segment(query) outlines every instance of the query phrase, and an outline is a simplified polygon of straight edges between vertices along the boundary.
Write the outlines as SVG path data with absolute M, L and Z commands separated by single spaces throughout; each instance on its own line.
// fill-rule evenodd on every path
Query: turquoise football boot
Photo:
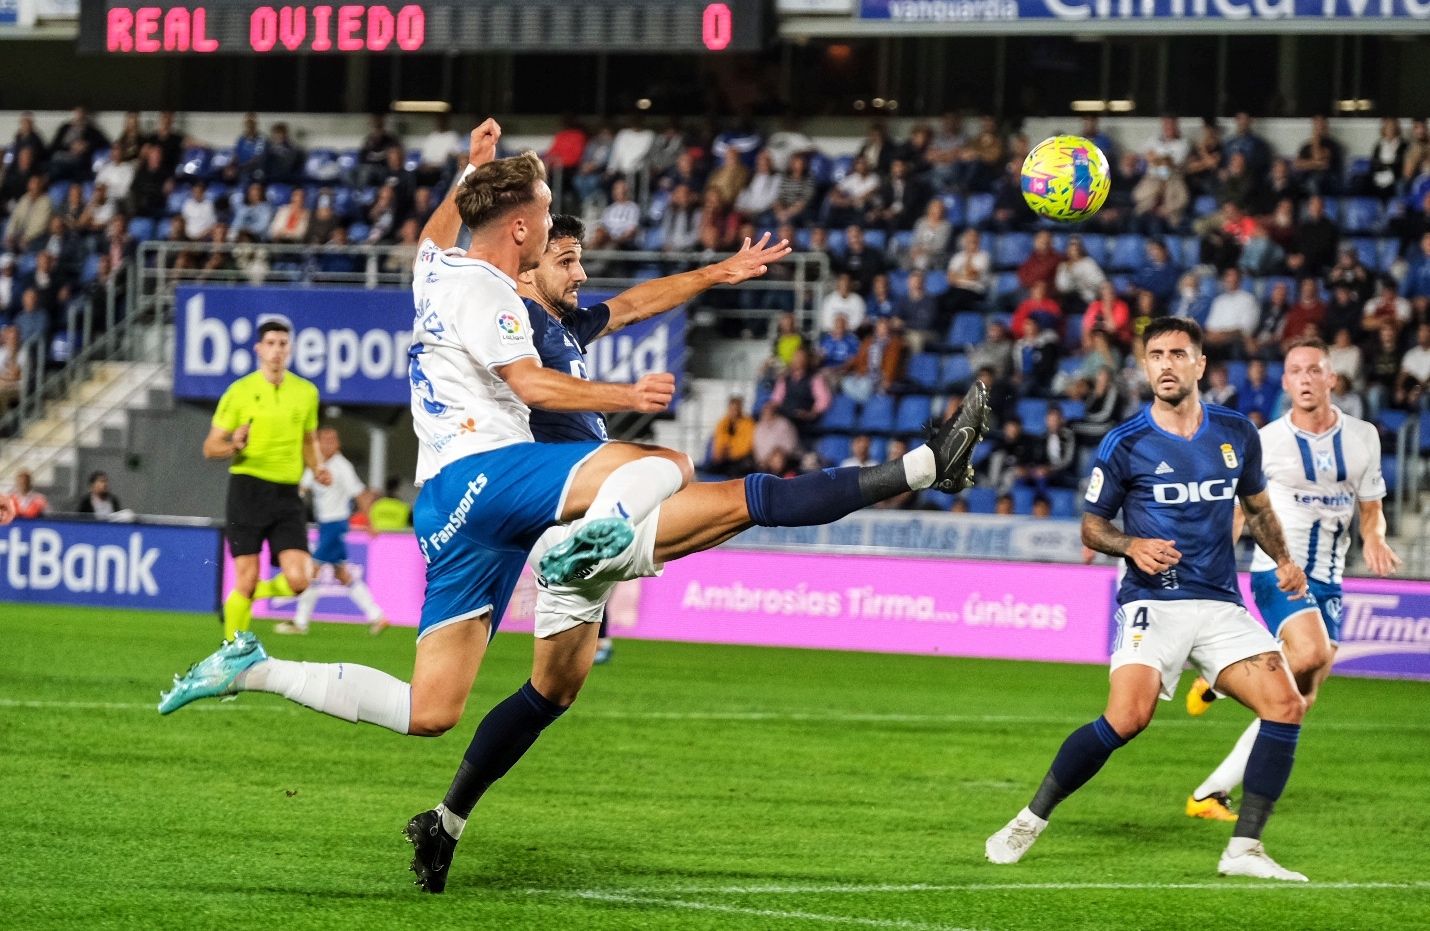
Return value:
M 174 685 L 169 691 L 162 693 L 157 709 L 162 714 L 168 714 L 197 699 L 233 694 L 236 690 L 232 686 L 241 672 L 268 658 L 266 652 L 253 633 L 241 630 L 231 641 L 227 641 L 215 652 L 193 666 L 182 676 L 175 676 Z
M 600 562 L 618 555 L 631 545 L 634 538 L 633 528 L 628 520 L 613 517 L 594 519 L 584 524 L 565 540 L 553 547 L 542 557 L 539 567 L 540 575 L 548 584 L 559 585 L 584 576 Z

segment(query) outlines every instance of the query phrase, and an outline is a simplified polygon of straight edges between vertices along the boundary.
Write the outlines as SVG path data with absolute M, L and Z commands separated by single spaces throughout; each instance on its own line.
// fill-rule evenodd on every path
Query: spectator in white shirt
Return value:
M 830 226 L 845 226 L 851 223 L 862 221 L 864 212 L 870 207 L 882 186 L 881 178 L 870 168 L 866 158 L 856 157 L 849 171 L 829 192 L 824 207 L 824 222 Z
M 981 248 L 981 234 L 970 226 L 960 237 L 960 250 L 950 259 L 947 269 L 949 288 L 943 299 L 945 309 L 950 312 L 980 308 L 985 303 L 992 280 L 991 259 L 988 253 Z
M 282 243 L 301 243 L 306 240 L 312 214 L 306 206 L 306 196 L 303 188 L 295 187 L 291 193 L 289 202 L 281 207 L 275 212 L 269 230 L 269 237 L 272 241 Z
M 1183 170 L 1189 151 L 1189 145 L 1181 135 L 1178 118 L 1169 115 L 1162 118 L 1160 134 L 1143 146 L 1147 165 L 1145 174 L 1133 189 L 1134 216 L 1144 219 L 1143 226 L 1179 227 L 1190 198 Z
M 593 236 L 592 249 L 613 248 L 632 248 L 640 229 L 640 207 L 629 198 L 629 183 L 623 178 L 617 178 L 612 185 L 611 191 L 612 201 L 602 212 Z
M 1076 309 L 1083 310 L 1088 304 L 1097 299 L 1106 276 L 1096 261 L 1089 256 L 1080 237 L 1074 235 L 1068 239 L 1066 258 L 1058 265 L 1055 275 L 1055 287 L 1061 296 L 1075 298 L 1079 303 Z
M 110 197 L 116 201 L 126 200 L 135 175 L 136 165 L 135 161 L 124 161 L 121 147 L 115 146 L 109 150 L 109 159 L 99 170 L 96 175 L 96 183 L 105 185 Z
M 782 175 L 775 170 L 772 156 L 768 150 L 763 150 L 756 156 L 755 171 L 735 200 L 735 210 L 745 218 L 759 223 L 771 211 L 783 179 Z
M 1222 275 L 1223 292 L 1213 299 L 1206 322 L 1205 342 L 1209 349 L 1221 350 L 1221 355 L 1237 354 L 1244 345 L 1247 337 L 1255 332 L 1261 312 L 1254 296 L 1241 288 L 1242 281 L 1240 269 L 1233 267 L 1226 270 Z
M 630 119 L 626 126 L 619 130 L 612 141 L 610 154 L 607 164 L 607 175 L 629 178 L 634 176 L 644 167 L 655 139 L 654 131 L 644 127 L 642 119 L 638 116 Z
M 840 314 L 844 314 L 851 329 L 858 329 L 864 321 L 866 306 L 863 297 L 853 290 L 853 278 L 848 272 L 841 272 L 836 279 L 836 290 L 825 296 L 820 310 L 821 330 L 828 331 L 833 329 L 835 317 Z
M 859 468 L 872 466 L 880 464 L 871 455 L 871 441 L 869 436 L 862 434 L 852 437 L 850 455 L 838 464 L 840 468 L 854 467 Z
M 425 136 L 421 144 L 417 180 L 420 185 L 444 185 L 449 173 L 454 169 L 459 156 L 465 155 L 467 149 L 466 142 L 454 131 L 449 128 L 449 114 L 441 113 L 437 115 L 435 128 Z
M 190 239 L 197 240 L 206 238 L 218 222 L 216 211 L 212 202 L 207 196 L 207 184 L 200 180 L 194 183 L 190 190 L 189 195 L 182 204 L 180 212 L 183 218 L 185 233 Z

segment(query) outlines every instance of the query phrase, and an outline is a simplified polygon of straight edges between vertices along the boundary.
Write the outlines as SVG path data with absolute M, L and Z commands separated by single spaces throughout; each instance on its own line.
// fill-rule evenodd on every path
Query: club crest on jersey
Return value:
M 504 312 L 497 317 L 497 326 L 500 332 L 500 339 L 504 341 L 518 341 L 522 340 L 523 329 L 521 321 L 514 313 Z
M 1220 447 L 1224 462 L 1229 469 L 1235 469 L 1238 465 L 1238 460 L 1235 451 L 1230 443 L 1223 443 Z
M 1329 451 L 1315 453 L 1315 466 L 1317 471 L 1334 471 L 1333 454 Z

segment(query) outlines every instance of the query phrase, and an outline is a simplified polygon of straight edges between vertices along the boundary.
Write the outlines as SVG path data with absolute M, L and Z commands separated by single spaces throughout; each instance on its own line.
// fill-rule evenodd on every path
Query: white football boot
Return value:
M 1233 838 L 1231 843 L 1221 856 L 1218 866 L 1218 874 L 1225 876 L 1238 876 L 1294 882 L 1308 882 L 1308 877 L 1300 873 L 1286 869 L 1271 859 L 1258 840 L 1238 851 L 1232 849 L 1243 846 L 1235 843 L 1242 838 Z
M 985 846 L 985 857 L 992 862 L 999 864 L 1010 864 L 1018 862 L 1047 826 L 1048 821 L 1037 816 L 1025 807 L 1019 814 L 999 831 L 987 839 Z

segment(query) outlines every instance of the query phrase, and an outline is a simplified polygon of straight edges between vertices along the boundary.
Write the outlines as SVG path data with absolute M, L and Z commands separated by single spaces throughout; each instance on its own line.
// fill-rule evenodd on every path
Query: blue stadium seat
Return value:
M 948 220 L 955 230 L 966 225 L 965 200 L 958 194 L 943 194 L 941 198 L 946 208 Z
M 885 230 L 879 229 L 864 229 L 864 237 L 867 248 L 874 251 L 881 252 L 885 251 L 887 247 L 887 234 Z
M 1328 197 L 1324 199 L 1324 211 L 1327 218 L 1339 224 L 1341 211 L 1341 205 L 1339 200 L 1333 197 Z
M 934 273 L 925 275 L 925 289 L 928 295 L 933 297 L 937 297 L 947 292 L 949 288 L 949 283 L 946 275 L 936 270 Z
M 850 455 L 851 442 L 849 436 L 830 434 L 820 438 L 815 445 L 815 451 L 826 466 L 836 466 Z
M 891 434 L 895 432 L 895 402 L 892 396 L 882 394 L 875 394 L 864 404 L 857 421 L 858 432 L 884 434 Z
M 176 185 L 167 197 L 166 206 L 166 213 L 171 214 L 177 214 L 181 212 L 184 201 L 188 198 L 189 187 L 186 185 Z
M 1238 360 L 1231 360 L 1226 363 L 1228 382 L 1240 392 L 1244 391 L 1248 385 L 1247 372 L 1247 362 Z
M 891 296 L 901 300 L 907 297 L 909 273 L 899 268 L 893 268 L 887 274 Z
M 664 246 L 664 230 L 663 226 L 656 225 L 646 229 L 642 235 L 642 248 L 648 251 L 658 251 Z
M 772 389 L 769 385 L 757 385 L 754 397 L 754 402 L 752 406 L 748 408 L 748 412 L 753 416 L 757 418 L 772 396 Z
M 348 232 L 349 241 L 356 244 L 361 243 L 366 240 L 371 231 L 370 225 L 364 222 L 355 222 L 350 225 Z
M 846 176 L 852 168 L 856 156 L 850 155 L 837 156 L 833 161 L 830 177 L 831 182 L 836 184 Z
M 1115 237 L 1108 265 L 1108 271 L 1121 272 L 1133 271 L 1142 265 L 1145 259 L 1144 242 L 1143 237 L 1133 234 L 1122 234 Z
M 1032 235 L 1025 233 L 1004 233 L 996 238 L 992 256 L 994 267 L 998 269 L 1015 269 L 1027 259 L 1032 250 Z
M 1017 404 L 1017 415 L 1022 422 L 1024 433 L 1040 437 L 1046 435 L 1046 425 L 1045 420 L 1048 404 L 1047 400 L 1036 398 L 1025 398 L 1019 400 Z
M 421 164 L 421 151 L 419 147 L 415 149 L 408 149 L 405 153 L 403 166 L 406 171 L 415 172 Z
M 956 499 L 955 495 L 932 489 L 927 489 L 922 493 L 921 501 L 925 508 L 943 511 L 950 511 Z
M 840 394 L 835 394 L 829 406 L 821 417 L 820 424 L 820 429 L 827 432 L 854 432 L 858 409 L 854 401 L 846 395 Z
M 947 341 L 951 345 L 960 346 L 976 344 L 982 342 L 985 332 L 985 325 L 982 315 L 975 312 L 962 312 L 955 315 L 951 323 Z
M 975 193 L 967 197 L 965 224 L 969 226 L 982 227 L 992 216 L 995 204 L 994 195 L 986 193 Z
M 1201 218 L 1215 212 L 1218 208 L 1217 199 L 1212 195 L 1200 195 L 1193 201 L 1193 214 L 1194 218 Z
M 1070 377 L 1076 374 L 1081 367 L 1083 361 L 1078 355 L 1066 355 L 1060 361 L 1058 367 L 1058 373 L 1063 376 Z M 1081 326 L 1080 321 L 1078 326 Z
M 968 503 L 969 513 L 982 514 L 991 514 L 995 512 L 997 495 L 993 489 L 985 487 L 973 487 L 961 492 Z
M 1063 399 L 1058 402 L 1060 408 L 1066 421 L 1070 423 L 1080 421 L 1086 417 L 1086 405 L 1083 401 L 1072 399 Z
M 1084 234 L 1081 239 L 1090 258 L 1101 266 L 1106 264 L 1108 247 L 1107 242 L 1107 237 L 1101 234 Z
M 1064 318 L 1063 343 L 1064 347 L 1071 351 L 1076 352 L 1080 350 L 1083 324 L 1083 314 L 1073 314 Z M 1076 360 L 1076 355 L 1066 357 L 1063 361 Z
M 940 389 L 940 358 L 935 353 L 922 352 L 914 355 L 909 361 L 906 372 L 907 379 L 920 387 L 935 390 Z
M 1371 197 L 1348 197 L 1342 201 L 1342 229 L 1353 235 L 1371 234 L 1379 231 L 1381 224 L 1381 205 L 1378 199 Z
M 1406 412 L 1401 410 L 1386 408 L 1381 411 L 1377 419 L 1377 424 L 1384 430 L 1392 434 L 1397 434 L 1408 420 L 1410 415 Z
M 1388 492 L 1395 492 L 1398 488 L 1398 483 L 1399 475 L 1397 467 L 1397 461 L 1395 455 L 1382 455 L 1382 472 L 1386 487 Z
M 276 208 L 287 204 L 291 197 L 294 186 L 286 183 L 274 182 L 267 187 L 267 199 L 270 205 Z
M 847 249 L 847 237 L 844 229 L 830 229 L 827 235 L 827 251 L 831 254 L 836 254 L 843 255 Z
M 137 242 L 153 239 L 155 231 L 155 220 L 145 217 L 134 217 L 128 223 L 128 234 Z
M 795 251 L 809 251 L 812 236 L 812 230 L 808 227 L 803 227 L 796 230 L 794 243 Z
M 1419 451 L 1422 456 L 1430 455 L 1430 411 L 1420 413 L 1420 421 L 1419 425 L 1420 435 L 1420 440 Z
M 81 275 L 81 281 L 87 284 L 96 280 L 98 276 L 100 262 L 102 257 L 98 252 L 87 256 Z
M 57 182 L 50 186 L 48 192 L 53 208 L 58 209 L 63 208 L 71 184 L 67 182 Z
M 1063 488 L 1054 488 L 1049 490 L 1047 494 L 1051 505 L 1051 516 L 1055 518 L 1068 519 L 1076 519 L 1079 515 L 1079 497 L 1075 490 Z
M 988 460 L 991 455 L 995 444 L 992 440 L 984 439 L 975 447 L 971 462 L 973 466 L 978 467 Z
M 340 174 L 346 177 L 350 177 L 358 165 L 360 156 L 358 150 L 345 150 L 338 153 L 337 160 Z
M 999 297 L 1015 293 L 1021 288 L 1016 271 L 1004 271 L 994 274 L 993 297 Z
M 211 179 L 219 176 L 233 164 L 234 152 L 233 147 L 221 147 L 213 151 L 207 167 L 208 172 L 205 179 Z
M 1188 269 L 1197 264 L 1199 260 L 1201 246 L 1199 237 L 1193 236 L 1187 236 L 1181 239 L 1179 266 L 1184 269 Z
M 1392 266 L 1400 256 L 1401 245 L 1399 240 L 1395 238 L 1382 238 L 1377 241 L 1377 262 L 1374 268 L 1381 272 L 1389 272 Z
M 1036 493 L 1033 488 L 1023 485 L 1015 485 L 1012 490 L 1014 513 L 1020 515 L 1031 515 L 1032 507 Z
M 316 148 L 309 151 L 304 166 L 304 174 L 307 179 L 316 183 L 325 183 L 337 180 L 341 173 L 336 150 L 328 148 Z
M 888 439 L 876 436 L 870 438 L 870 450 L 869 455 L 871 459 L 877 462 L 881 462 L 885 461 L 888 447 Z
M 943 357 L 940 375 L 940 382 L 945 390 L 959 391 L 965 388 L 970 384 L 973 374 L 967 356 L 960 352 L 947 355 Z
M 211 172 L 210 166 L 213 158 L 213 151 L 205 147 L 196 147 L 187 148 L 182 154 L 177 170 L 177 174 L 182 177 L 201 179 L 209 177 Z
M 896 414 L 893 432 L 900 435 L 913 434 L 921 434 L 925 423 L 930 419 L 931 413 L 932 398 L 926 395 L 908 395 L 899 400 Z
M 908 253 L 912 247 L 913 239 L 913 232 L 910 230 L 902 230 L 894 233 L 890 243 L 890 251 L 897 255 L 903 255 Z
M 34 274 L 38 264 L 38 254 L 34 252 L 28 252 L 19 254 L 16 260 L 16 279 L 22 280 Z
M 821 188 L 832 183 L 833 161 L 823 153 L 813 152 L 809 157 L 808 167 L 810 176 L 816 183 Z

